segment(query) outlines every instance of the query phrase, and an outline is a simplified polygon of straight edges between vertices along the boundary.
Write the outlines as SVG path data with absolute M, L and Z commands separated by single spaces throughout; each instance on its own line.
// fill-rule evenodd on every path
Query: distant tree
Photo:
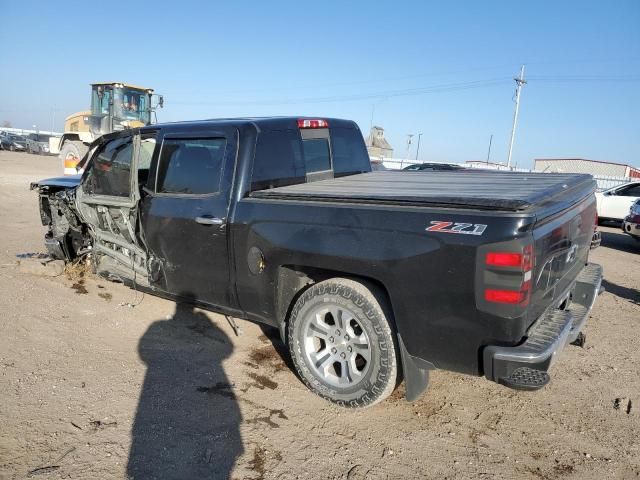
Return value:
M 7 128 L 11 128 L 12 126 L 11 122 L 6 120 L 2 122 L 2 127 Z

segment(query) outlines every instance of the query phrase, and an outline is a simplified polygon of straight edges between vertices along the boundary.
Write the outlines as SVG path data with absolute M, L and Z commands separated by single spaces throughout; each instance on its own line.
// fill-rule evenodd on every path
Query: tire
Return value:
M 307 387 L 321 397 L 341 406 L 355 408 L 372 406 L 389 396 L 397 385 L 398 373 L 398 349 L 382 295 L 374 293 L 376 289 L 350 279 L 334 278 L 313 285 L 300 296 L 293 307 L 287 327 L 289 349 L 298 374 Z
M 14 145 L 12 143 L 9 147 L 9 151 L 14 152 L 16 151 L 14 150 L 16 150 Z
M 63 166 L 65 160 L 69 157 L 75 157 L 77 161 L 81 160 L 88 150 L 88 149 L 82 142 L 78 141 L 66 141 L 60 151 L 59 156 L 63 161 Z

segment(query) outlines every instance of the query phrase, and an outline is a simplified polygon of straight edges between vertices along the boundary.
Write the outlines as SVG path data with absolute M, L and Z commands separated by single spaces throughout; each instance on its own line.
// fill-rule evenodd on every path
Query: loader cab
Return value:
M 120 83 L 101 83 L 92 85 L 91 114 L 89 118 L 89 128 L 94 138 L 104 134 L 129 128 L 135 128 L 151 124 L 151 104 L 153 89 L 144 88 Z

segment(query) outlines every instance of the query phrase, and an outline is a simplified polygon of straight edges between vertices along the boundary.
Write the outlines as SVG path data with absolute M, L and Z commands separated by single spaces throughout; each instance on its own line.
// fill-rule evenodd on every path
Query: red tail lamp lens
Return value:
M 299 129 L 329 128 L 328 121 L 320 119 L 298 119 L 297 124 Z
M 523 259 L 523 255 L 519 253 L 492 252 L 491 252 L 486 254 L 486 264 L 493 266 L 505 266 L 514 267 L 521 266 Z
M 514 304 L 519 304 L 523 302 L 526 298 L 526 292 L 522 291 L 501 290 L 493 289 L 485 289 L 485 300 L 489 302 L 497 303 Z

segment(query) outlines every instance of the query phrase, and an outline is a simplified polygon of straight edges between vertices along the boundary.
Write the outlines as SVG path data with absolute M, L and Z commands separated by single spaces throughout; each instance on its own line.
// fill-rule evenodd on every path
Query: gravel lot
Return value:
M 484 478 L 583 479 L 640 478 L 640 245 L 614 228 L 603 227 L 603 246 L 592 252 L 592 260 L 604 265 L 607 291 L 599 298 L 586 328 L 586 348 L 568 346 L 552 369 L 552 382 L 542 391 L 520 394 L 484 380 L 442 371 L 434 372 L 427 395 L 413 404 L 403 401 L 403 386 L 386 402 L 364 411 L 346 411 L 333 406 L 310 393 L 294 375 L 275 332 L 240 320 L 241 334 L 236 337 L 225 317 L 184 307 L 96 278 L 46 277 L 25 273 L 17 266 L 18 254 L 42 252 L 44 227 L 40 226 L 36 194 L 28 190 L 29 181 L 61 174 L 59 159 L 0 151 L 0 478 L 235 478 L 239 479 L 304 478 Z

